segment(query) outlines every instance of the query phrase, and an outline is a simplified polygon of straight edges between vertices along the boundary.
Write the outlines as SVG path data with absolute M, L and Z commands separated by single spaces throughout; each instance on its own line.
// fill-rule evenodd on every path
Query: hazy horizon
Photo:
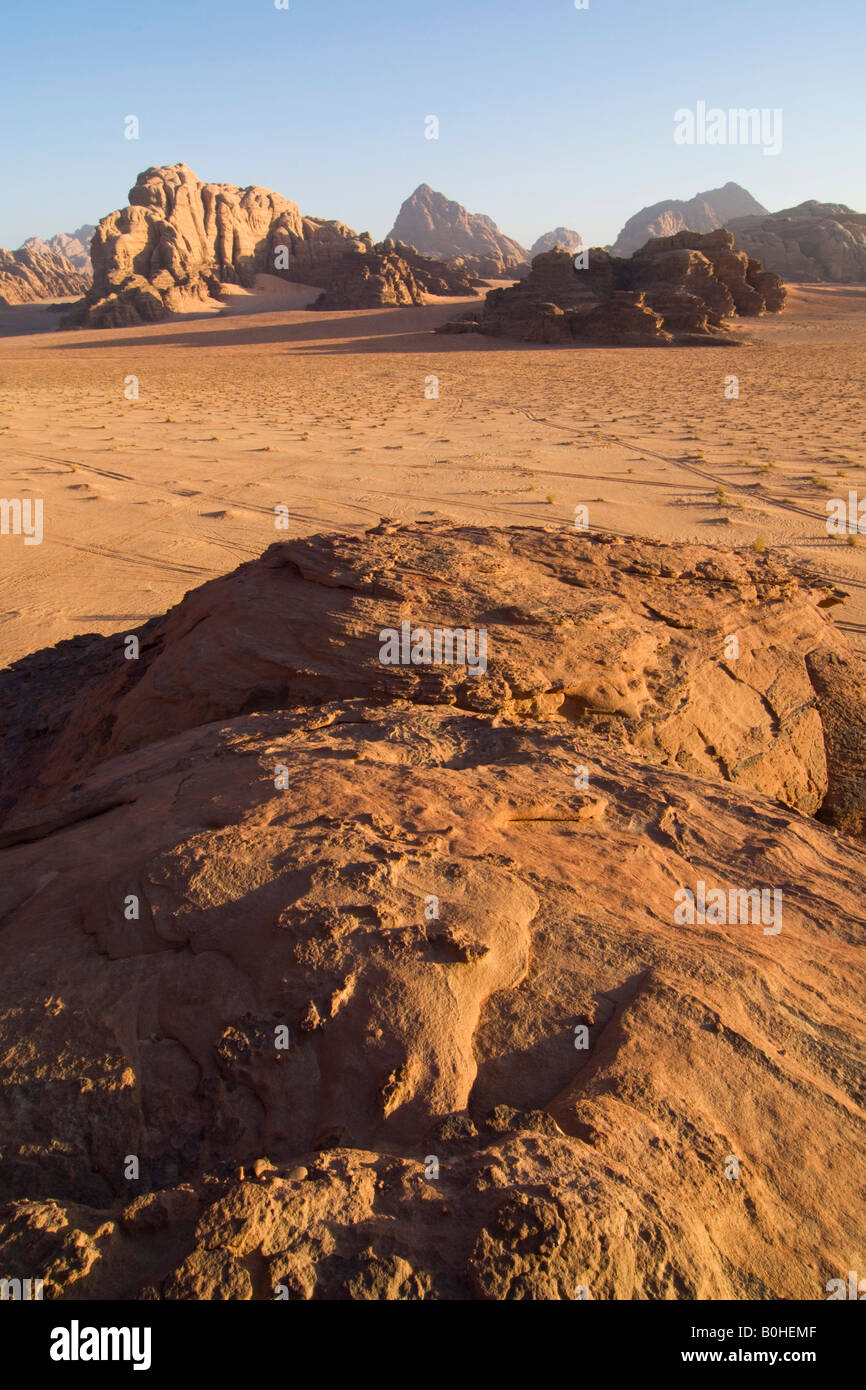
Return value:
M 828 0 L 816 33 L 814 11 L 795 13 L 781 0 L 771 0 L 757 13 L 746 0 L 736 0 L 717 12 L 685 13 L 670 0 L 648 7 L 635 0 L 589 0 L 589 10 L 575 10 L 573 0 L 470 0 L 414 9 L 380 0 L 373 16 L 342 0 L 326 5 L 291 0 L 287 11 L 263 0 L 258 9 L 241 11 L 226 0 L 191 0 L 179 11 L 159 0 L 143 12 L 128 12 L 98 0 L 82 15 L 52 1 L 38 10 L 9 13 L 4 40 L 6 83 L 0 102 L 7 134 L 0 163 L 8 196 L 0 227 L 0 245 L 15 248 L 28 238 L 72 231 L 123 206 L 139 172 L 152 165 L 186 162 L 203 181 L 263 185 L 297 202 L 305 214 L 339 219 L 380 239 L 387 234 L 403 201 L 422 182 L 495 221 L 502 231 L 526 245 L 560 224 L 575 228 L 591 244 L 609 244 L 639 207 L 737 181 L 772 212 L 813 198 L 863 209 L 866 201 L 857 140 L 864 112 L 862 77 L 866 21 L 855 0 Z M 770 156 L 758 145 L 676 145 L 674 112 L 701 103 L 722 109 L 753 108 L 784 113 L 782 149 Z M 125 139 L 125 117 L 139 118 L 139 139 Z M 425 120 L 437 116 L 439 139 L 425 138 Z M 133 72 L 121 58 L 135 52 Z

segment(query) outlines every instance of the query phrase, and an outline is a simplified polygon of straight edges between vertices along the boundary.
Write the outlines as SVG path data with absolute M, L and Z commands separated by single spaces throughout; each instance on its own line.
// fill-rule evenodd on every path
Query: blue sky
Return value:
M 575 227 L 591 244 L 611 243 L 623 222 L 643 205 L 736 180 L 772 210 L 813 197 L 866 209 L 863 139 L 866 128 L 866 0 L 729 0 L 707 5 L 660 0 L 589 0 L 590 9 L 577 11 L 572 0 L 290 0 L 289 10 L 276 10 L 273 0 L 154 0 L 135 5 L 103 0 L 73 5 L 46 0 L 6 7 L 0 40 L 4 78 L 0 99 L 0 246 L 17 247 L 26 237 L 70 230 L 123 206 L 137 173 L 152 164 L 187 162 L 203 180 L 267 186 L 298 202 L 304 213 L 340 219 L 381 239 L 405 197 L 422 181 L 496 220 L 503 231 L 526 244 L 559 224 Z M 719 107 L 782 108 L 783 148 L 775 157 L 754 146 L 683 146 L 673 143 L 673 112 L 702 100 Z M 138 141 L 124 139 L 124 117 L 135 114 L 141 123 Z M 439 117 L 439 140 L 424 139 L 426 116 Z

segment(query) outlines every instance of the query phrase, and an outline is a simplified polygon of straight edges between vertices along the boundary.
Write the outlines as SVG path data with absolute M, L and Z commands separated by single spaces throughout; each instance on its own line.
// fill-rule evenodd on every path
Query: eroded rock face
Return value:
M 864 815 L 862 667 L 827 616 L 823 589 L 759 557 L 522 528 L 501 532 L 431 523 L 280 544 L 142 629 L 139 661 L 123 661 L 123 637 L 78 639 L 3 676 L 5 813 L 0 861 L 0 1151 L 0 1264 L 8 1277 L 45 1277 L 47 1297 L 431 1299 L 592 1298 L 817 1298 L 847 1259 L 864 1210 L 851 1174 L 863 1162 L 863 846 L 812 817 Z M 408 619 L 413 628 L 486 628 L 487 668 L 379 664 L 382 633 Z M 697 883 L 783 892 L 782 928 L 676 921 L 675 893 Z M 729 634 L 739 634 L 739 658 L 724 656 Z
M 444 333 L 473 332 L 547 343 L 595 340 L 614 344 L 716 341 L 731 342 L 724 320 L 731 315 L 748 316 L 782 309 L 786 293 L 779 276 L 763 270 L 759 262 L 735 248 L 732 233 L 722 229 L 704 235 L 688 232 L 649 241 L 627 261 L 594 248 L 585 253 L 585 264 L 576 269 L 573 255 L 559 247 L 535 257 L 529 275 L 512 287 L 490 290 L 481 310 L 474 310 L 436 330 Z
M 778 312 L 783 306 L 786 292 L 778 275 L 763 270 L 761 264 L 744 251 L 736 249 L 734 235 L 724 227 L 704 235 L 684 230 L 673 236 L 652 239 L 632 256 L 628 264 L 632 284 L 645 290 L 650 300 L 654 303 L 654 291 L 659 284 L 671 284 L 704 300 L 708 307 L 710 322 L 717 321 L 732 313 L 741 316 L 755 316 L 763 312 Z
M 706 776 L 723 776 L 814 815 L 827 797 L 829 783 L 822 718 L 841 707 L 838 693 L 819 706 L 811 675 L 820 652 L 832 655 L 856 703 L 861 687 L 851 683 L 858 668 L 845 641 L 817 603 L 834 597 L 762 558 L 719 550 L 516 528 L 502 531 L 421 523 L 401 529 L 383 526 L 360 537 L 334 536 L 274 544 L 262 558 L 192 592 L 176 608 L 140 629 L 140 660 L 120 660 L 123 638 L 76 639 L 57 648 L 69 661 L 27 658 L 0 675 L 0 692 L 8 712 L 2 728 L 3 830 L 8 834 L 69 793 L 86 770 L 166 736 L 256 710 L 324 704 L 335 698 L 446 704 L 508 718 L 554 718 L 584 729 L 608 730 L 620 748 Z M 473 677 L 463 665 L 381 665 L 381 629 L 399 630 L 404 619 L 423 629 L 486 629 L 486 669 Z M 726 639 L 734 635 L 740 651 L 736 660 L 725 656 Z
M 483 278 L 499 278 L 526 267 L 530 258 L 525 248 L 502 233 L 490 217 L 480 214 L 471 214 L 462 206 L 422 183 L 403 204 L 389 236 L 413 247 L 418 251 L 445 261 L 457 261 Z
M 668 199 L 642 209 L 626 222 L 611 250 L 614 255 L 625 257 L 635 252 L 650 238 L 671 236 L 683 231 L 705 233 L 730 225 L 732 219 L 766 215 L 767 210 L 743 188 L 734 182 L 729 182 L 720 188 L 702 191 L 689 200 Z
M 532 258 L 547 251 L 553 250 L 558 246 L 568 251 L 574 252 L 582 248 L 584 243 L 580 233 L 572 229 L 560 226 L 538 238 L 530 250 L 530 257 Z
M 85 276 L 89 282 L 92 277 L 92 271 L 90 255 L 90 244 L 96 229 L 93 225 L 85 224 L 69 234 L 62 233 L 57 234 L 46 240 L 39 237 L 30 238 L 23 243 L 22 250 L 30 250 L 42 253 L 48 252 L 65 257 L 81 275 Z
M 866 214 L 856 212 L 844 205 L 826 204 L 811 200 L 796 207 L 767 215 L 744 216 L 729 223 L 742 249 L 762 262 L 770 270 L 791 281 L 850 283 L 863 283 L 866 279 Z
M 405 306 L 426 302 L 426 296 L 473 296 L 482 282 L 467 270 L 422 256 L 411 247 L 389 240 L 361 253 L 353 249 L 330 268 L 327 277 L 329 285 L 308 307 L 319 310 L 349 310 L 371 308 L 383 305 Z
M 50 250 L 38 250 L 25 246 L 17 251 L 10 251 L 0 248 L 0 307 L 11 307 L 21 304 L 70 297 L 84 292 L 89 284 L 89 276 L 80 273 L 70 261 Z
M 390 249 L 374 246 L 369 234 L 359 236 L 341 222 L 302 216 L 298 205 L 264 188 L 202 183 L 186 165 L 150 168 L 141 174 L 129 194 L 130 206 L 101 220 L 92 242 L 93 284 L 85 299 L 64 317 L 63 326 L 120 327 L 155 321 L 211 300 L 225 283 L 252 286 L 258 273 L 267 272 L 297 283 L 326 286 L 329 307 L 347 308 L 423 302 L 425 292 L 465 293 L 465 277 L 457 276 L 458 290 L 427 289 L 427 278 L 438 287 L 449 272 L 434 262 L 410 266 Z

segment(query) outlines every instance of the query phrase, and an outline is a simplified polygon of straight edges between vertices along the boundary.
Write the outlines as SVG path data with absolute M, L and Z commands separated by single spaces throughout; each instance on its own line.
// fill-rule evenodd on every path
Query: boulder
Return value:
M 861 842 L 866 792 L 863 667 L 827 614 L 828 586 L 763 556 L 561 530 L 384 523 L 365 534 L 282 542 L 139 629 L 140 660 L 124 660 L 124 636 L 79 638 L 0 673 L 4 812 L 0 870 L 0 1151 L 0 1265 L 6 1278 L 45 1277 L 45 1299 L 392 1300 L 609 1299 L 823 1299 L 828 1276 L 849 1268 L 851 1231 L 863 1228 L 864 1194 L 851 1179 L 862 1152 L 864 862 Z M 381 664 L 383 629 L 484 629 L 486 666 Z M 783 893 L 779 934 L 766 934 L 761 921 L 682 921 L 675 903 L 697 884 Z M 724 655 L 730 633 L 740 634 L 739 658 Z
M 595 729 L 617 726 L 619 746 L 703 776 L 724 775 L 814 816 L 846 769 L 828 764 L 822 722 L 839 704 L 840 685 L 853 679 L 847 644 L 817 604 L 835 602 L 831 589 L 797 579 L 762 558 L 721 554 L 717 550 L 514 531 L 494 532 L 484 555 L 510 579 L 491 596 L 485 572 L 475 572 L 470 531 L 422 523 L 393 532 L 384 526 L 359 537 L 321 537 L 273 545 L 263 557 L 190 593 L 174 610 L 139 629 L 140 660 L 121 661 L 122 638 L 76 638 L 0 672 L 3 718 L 0 727 L 0 829 L 5 840 L 25 836 L 48 815 L 78 815 L 82 797 L 74 788 L 90 770 L 167 737 L 256 709 L 302 708 L 335 699 L 444 704 L 512 718 L 550 716 Z M 485 672 L 470 678 L 463 666 L 382 665 L 377 632 L 399 625 L 411 588 L 401 576 L 427 572 L 427 554 L 438 554 L 448 587 L 437 608 L 442 627 L 486 626 L 492 655 Z M 807 660 L 821 650 L 846 659 L 819 711 Z M 627 323 L 645 308 L 627 292 L 613 304 Z M 739 632 L 741 654 L 735 665 L 723 659 L 724 636 Z M 523 594 L 515 609 L 507 595 Z

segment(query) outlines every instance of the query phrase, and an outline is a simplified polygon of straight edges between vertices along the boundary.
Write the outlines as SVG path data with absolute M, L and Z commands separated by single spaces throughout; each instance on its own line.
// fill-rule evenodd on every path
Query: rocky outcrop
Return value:
M 461 205 L 450 200 L 423 183 L 403 204 L 389 236 L 413 247 L 419 252 L 447 261 L 458 261 L 462 266 L 483 278 L 501 278 L 526 267 L 530 258 L 525 248 L 502 233 L 490 217 L 480 214 L 471 214 Z
M 529 275 L 513 287 L 490 290 L 480 311 L 474 310 L 436 330 L 445 333 L 471 332 L 518 338 L 528 342 L 557 343 L 590 340 L 619 344 L 731 341 L 725 321 L 730 315 L 748 316 L 781 310 L 786 293 L 779 277 L 736 248 L 732 234 L 722 229 L 705 235 L 688 232 L 651 240 L 629 259 L 613 257 L 597 248 L 587 252 L 584 264 L 560 248 L 535 257 Z
M 529 252 L 532 258 L 547 251 L 560 247 L 573 252 L 581 249 L 584 243 L 580 234 L 572 229 L 559 227 L 554 230 L 546 233 L 537 239 Z
M 707 306 L 709 323 L 717 326 L 727 315 L 756 316 L 764 312 L 779 312 L 784 304 L 785 290 L 779 276 L 763 269 L 760 263 L 736 246 L 733 234 L 727 228 L 704 234 L 684 231 L 670 237 L 652 239 L 630 258 L 628 272 L 632 285 L 645 290 L 648 300 L 655 308 L 668 290 L 691 295 L 702 300 Z
M 372 308 L 384 305 L 403 306 L 424 303 L 428 295 L 448 297 L 476 295 L 483 282 L 466 269 L 421 255 L 413 248 L 389 240 L 363 250 L 353 249 L 332 265 L 327 276 L 329 286 L 308 307 L 318 310 L 348 310 Z
M 722 187 L 704 191 L 689 200 L 670 199 L 642 209 L 626 222 L 610 251 L 617 256 L 629 256 L 650 238 L 670 236 L 684 230 L 705 233 L 731 224 L 731 219 L 766 214 L 767 210 L 743 188 L 734 182 L 729 182 Z
M 92 271 L 90 253 L 90 244 L 96 229 L 93 225 L 85 224 L 70 234 L 58 234 L 46 240 L 38 237 L 31 238 L 23 243 L 22 250 L 30 250 L 43 254 L 47 252 L 62 256 L 72 264 L 76 270 L 89 281 L 92 277 Z
M 23 247 L 15 252 L 0 248 L 0 307 L 11 307 L 22 304 L 71 297 L 84 293 L 90 278 L 78 272 L 69 260 L 51 251 L 40 251 Z
M 787 280 L 804 282 L 866 283 L 866 214 L 858 213 L 844 205 L 826 204 L 811 200 L 796 207 L 764 216 L 743 217 L 728 223 L 741 248 Z
M 529 275 L 512 287 L 490 290 L 481 306 L 435 330 L 443 334 L 478 332 L 490 336 L 506 336 L 537 343 L 570 343 L 577 337 L 614 339 L 614 335 L 625 333 L 627 342 L 666 340 L 659 317 L 646 306 L 643 297 L 628 290 L 615 279 L 615 265 L 607 254 L 593 249 L 588 255 L 588 265 L 583 271 L 575 271 L 573 254 L 558 248 L 535 257 Z M 605 314 L 609 309 L 610 317 L 605 335 Z
M 0 1150 L 0 1265 L 6 1278 L 44 1277 L 46 1299 L 571 1299 L 575 1298 L 823 1299 L 826 1279 L 850 1264 L 850 1231 L 863 1228 L 863 1194 L 850 1178 L 863 1159 L 863 847 L 812 817 L 864 815 L 863 668 L 823 609 L 833 592 L 763 557 L 560 531 L 383 524 L 364 534 L 282 543 L 139 629 L 139 658 L 126 661 L 126 636 L 79 638 L 1 674 L 5 808 L 0 866 Z M 383 639 L 406 620 L 422 658 L 421 630 L 485 630 L 485 666 L 380 663 Z M 779 933 L 766 920 L 683 922 L 676 895 L 697 884 L 783 893 Z
M 725 776 L 813 815 L 823 806 L 833 775 L 826 765 L 822 719 L 840 704 L 840 679 L 851 687 L 855 669 L 847 645 L 818 605 L 833 602 L 832 590 L 796 578 L 764 560 L 693 547 L 680 548 L 521 530 L 496 533 L 486 554 L 493 569 L 474 571 L 473 530 L 421 524 L 396 530 L 383 525 L 358 539 L 332 536 L 272 546 L 261 559 L 202 587 L 139 631 L 140 660 L 120 660 L 117 639 L 79 638 L 0 673 L 3 721 L 0 725 L 0 828 L 7 837 L 70 792 L 89 770 L 164 738 L 255 709 L 313 706 L 331 699 L 433 703 L 511 718 L 565 718 L 591 730 L 617 728 L 617 747 L 704 776 Z M 445 627 L 486 626 L 491 654 L 486 671 L 469 678 L 463 666 L 381 664 L 378 631 L 398 624 L 412 587 L 400 575 L 424 574 L 427 553 L 442 560 L 438 622 Z M 807 654 L 831 652 L 844 671 L 817 711 Z M 737 664 L 723 660 L 724 636 L 742 633 Z M 505 576 L 491 600 L 489 576 L 498 564 Z M 413 617 L 421 626 L 432 611 L 430 597 Z M 293 618 L 278 624 L 284 608 Z M 618 632 L 614 645 L 603 634 Z
M 423 274 L 405 280 L 397 261 L 383 262 L 384 249 L 375 247 L 368 233 L 358 236 L 343 223 L 302 216 L 298 206 L 268 189 L 201 183 L 186 165 L 147 169 L 129 192 L 130 206 L 101 220 L 92 243 L 93 285 L 83 302 L 67 314 L 63 326 L 118 327 L 156 321 L 211 301 L 226 283 L 252 286 L 258 273 L 265 272 L 330 291 L 332 276 L 336 279 L 328 304 L 338 307 L 340 285 L 355 287 L 350 302 L 339 307 L 356 307 L 358 282 L 362 283 L 364 304 L 423 303 Z M 440 284 L 446 271 L 432 264 L 429 278 Z M 360 258 L 372 258 L 362 267 Z

